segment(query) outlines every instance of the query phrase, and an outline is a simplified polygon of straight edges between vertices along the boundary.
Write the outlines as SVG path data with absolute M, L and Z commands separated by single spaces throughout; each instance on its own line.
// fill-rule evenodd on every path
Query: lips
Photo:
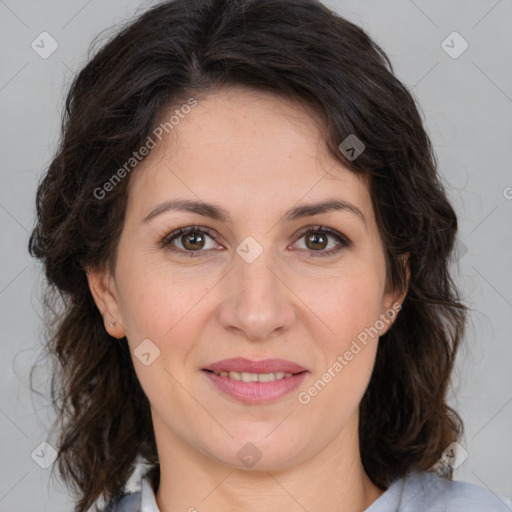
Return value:
M 235 358 L 225 359 L 208 365 L 203 370 L 215 372 L 228 372 L 251 373 L 275 373 L 279 372 L 295 374 L 307 371 L 305 368 L 298 364 L 287 360 L 274 358 L 258 361 L 254 361 L 244 358 L 239 357 Z
M 233 358 L 215 362 L 202 369 L 204 375 L 222 394 L 245 404 L 263 404 L 272 402 L 290 395 L 307 377 L 309 371 L 297 363 L 282 359 L 268 359 L 257 361 L 253 361 L 243 358 Z

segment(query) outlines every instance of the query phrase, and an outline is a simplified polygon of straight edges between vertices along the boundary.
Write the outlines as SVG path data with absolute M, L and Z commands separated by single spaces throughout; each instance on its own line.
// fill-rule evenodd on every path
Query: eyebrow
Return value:
M 200 201 L 192 200 L 170 200 L 162 203 L 155 207 L 143 220 L 144 223 L 160 215 L 169 211 L 185 211 L 198 214 L 224 223 L 231 222 L 231 217 L 228 211 L 217 205 Z M 342 199 L 330 199 L 317 203 L 299 205 L 288 210 L 283 216 L 282 221 L 289 222 L 298 219 L 332 211 L 347 211 L 357 216 L 367 229 L 367 219 L 363 212 L 356 206 Z

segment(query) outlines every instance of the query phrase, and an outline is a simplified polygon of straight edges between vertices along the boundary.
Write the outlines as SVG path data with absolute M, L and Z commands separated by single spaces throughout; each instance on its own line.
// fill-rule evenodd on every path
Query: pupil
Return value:
M 200 244 L 201 238 L 202 240 L 202 235 L 198 233 L 191 233 L 185 236 L 185 240 L 191 240 L 190 244 L 189 242 L 184 244 L 186 248 L 191 248 L 186 246 L 191 245 L 193 246 L 197 244 Z M 190 247 L 193 249 L 202 248 L 200 247 Z
M 320 244 L 323 246 L 320 248 L 325 248 L 325 236 L 321 234 L 311 234 L 309 238 L 309 241 L 313 240 L 313 244 L 318 244 L 320 240 Z M 322 241 L 321 241 L 323 238 L 323 244 Z

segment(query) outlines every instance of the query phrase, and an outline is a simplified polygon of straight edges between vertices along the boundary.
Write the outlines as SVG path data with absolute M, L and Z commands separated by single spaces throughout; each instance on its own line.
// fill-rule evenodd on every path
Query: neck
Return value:
M 365 472 L 360 458 L 356 417 L 333 442 L 325 446 L 322 451 L 293 466 L 267 470 L 259 469 L 239 469 L 219 462 L 200 453 L 170 434 L 155 417 L 154 424 L 160 463 L 160 484 L 155 498 L 160 512 L 195 511 L 207 510 L 228 512 L 242 510 L 246 512 L 281 512 L 285 509 L 289 512 L 318 512 L 327 510 L 339 512 L 362 512 L 385 492 L 373 484 Z

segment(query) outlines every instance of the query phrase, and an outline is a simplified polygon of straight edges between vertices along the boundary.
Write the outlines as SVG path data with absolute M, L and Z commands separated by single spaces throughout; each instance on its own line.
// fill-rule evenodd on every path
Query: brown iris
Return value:
M 324 249 L 327 245 L 327 237 L 325 234 L 317 233 L 309 233 L 305 235 L 306 245 L 311 249 Z M 309 244 L 310 240 L 313 244 L 316 244 L 321 243 L 321 248 L 317 245 L 310 246 Z
M 188 250 L 195 250 L 202 249 L 204 245 L 205 240 L 203 234 L 198 232 L 191 232 L 186 234 L 182 235 L 182 241 L 183 247 Z M 183 240 L 189 240 L 190 243 L 183 242 Z

